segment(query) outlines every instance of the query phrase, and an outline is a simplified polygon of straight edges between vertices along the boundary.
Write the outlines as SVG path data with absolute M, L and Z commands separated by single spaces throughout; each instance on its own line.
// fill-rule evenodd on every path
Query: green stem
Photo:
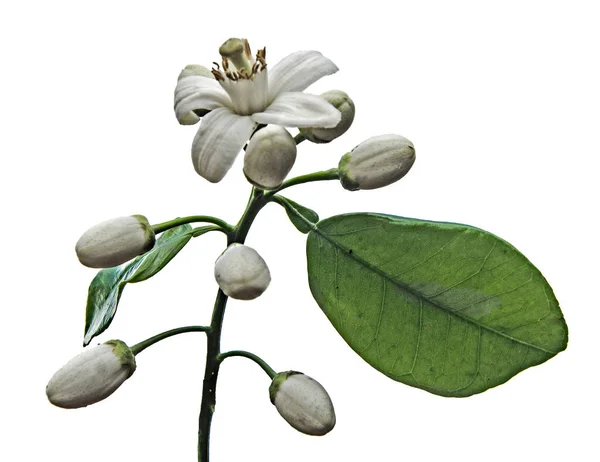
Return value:
M 166 338 L 183 333 L 192 332 L 208 332 L 211 328 L 207 326 L 187 326 L 173 329 L 163 332 L 136 344 L 131 347 L 130 348 L 134 355 L 138 354 L 150 346 Z
M 329 170 L 317 172 L 312 173 L 292 178 L 284 182 L 279 188 L 265 192 L 265 197 L 270 198 L 277 193 L 289 187 L 310 182 L 332 180 L 339 179 L 339 173 L 337 167 Z
M 215 411 L 217 378 L 221 361 L 220 356 L 220 344 L 224 315 L 228 297 L 219 289 L 215 302 L 210 328 L 207 334 L 207 353 L 201 405 L 199 420 L 198 447 L 198 462 L 209 462 L 209 443 L 212 418 Z M 234 243 L 244 243 L 252 223 L 259 212 L 268 202 L 263 191 L 253 187 L 246 209 L 236 226 L 229 232 L 227 245 Z
M 211 424 L 216 404 L 216 388 L 220 362 L 219 363 L 218 357 L 220 350 L 220 340 L 225 308 L 228 297 L 219 289 L 216 298 L 211 323 L 211 328 L 207 335 L 207 351 L 205 373 L 203 383 L 202 399 L 199 420 L 198 443 L 198 462 L 209 462 L 209 445 Z
M 260 366 L 267 374 L 272 379 L 278 374 L 260 357 L 252 353 L 242 350 L 233 350 L 225 353 L 220 354 L 218 358 L 220 362 L 229 357 L 236 357 L 234 356 L 245 357 L 250 359 Z
M 259 212 L 268 202 L 267 196 L 263 190 L 253 187 L 251 193 L 249 201 L 245 211 L 233 231 L 229 236 L 228 245 L 235 243 L 244 243 L 250 228 L 255 218 Z
M 191 216 L 178 218 L 165 222 L 151 226 L 156 234 L 163 232 L 167 230 L 184 224 L 200 222 L 212 223 L 217 225 L 225 231 L 229 232 L 233 230 L 232 226 L 224 221 L 218 218 L 210 216 L 199 216 Z
M 209 447 L 211 423 L 216 404 L 216 392 L 217 380 L 221 361 L 227 356 L 244 356 L 257 362 L 270 377 L 275 377 L 275 371 L 257 356 L 247 352 L 238 351 L 221 354 L 220 349 L 220 344 L 225 310 L 228 297 L 219 289 L 215 302 L 210 328 L 207 332 L 207 352 L 200 413 L 199 418 L 198 447 L 198 462 L 209 462 Z M 339 178 L 338 170 L 335 168 L 330 170 L 314 173 L 293 178 L 283 183 L 279 188 L 266 192 L 253 186 L 245 211 L 234 228 L 223 222 L 215 223 L 227 230 L 227 246 L 236 243 L 243 244 L 254 220 L 262 208 L 271 201 L 273 196 L 278 192 L 291 186 L 310 182 L 330 180 Z M 205 219 L 214 217 L 201 217 Z
M 297 145 L 306 140 L 306 138 L 302 133 L 298 133 L 294 138 L 294 141 L 296 142 L 296 146 Z

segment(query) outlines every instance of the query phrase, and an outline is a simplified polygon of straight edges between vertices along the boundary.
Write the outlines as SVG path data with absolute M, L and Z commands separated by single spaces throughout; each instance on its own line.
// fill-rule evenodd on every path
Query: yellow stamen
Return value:
M 222 74 L 219 70 L 213 68 L 211 71 L 216 80 L 224 81 L 225 80 Z

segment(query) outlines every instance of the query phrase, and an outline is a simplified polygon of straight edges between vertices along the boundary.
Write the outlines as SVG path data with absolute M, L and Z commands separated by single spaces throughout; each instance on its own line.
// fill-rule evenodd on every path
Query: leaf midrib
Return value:
M 313 231 L 325 239 L 340 250 L 342 250 L 344 255 L 354 260 L 392 283 L 401 289 L 426 302 L 447 314 L 461 319 L 468 323 L 517 343 L 543 352 L 552 355 L 556 354 L 560 351 L 554 351 L 520 340 L 486 325 L 478 322 L 446 307 L 441 303 L 430 300 L 420 292 L 404 283 L 395 280 L 389 275 L 356 255 L 355 250 L 351 253 L 348 251 L 350 250 L 328 236 L 318 226 L 313 224 Z

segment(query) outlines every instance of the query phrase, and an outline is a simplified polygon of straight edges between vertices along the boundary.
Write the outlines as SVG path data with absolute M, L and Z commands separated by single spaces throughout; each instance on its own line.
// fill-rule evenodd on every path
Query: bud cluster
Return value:
M 180 125 L 192 125 L 204 118 L 192 145 L 192 157 L 196 171 L 207 180 L 215 183 L 222 180 L 244 148 L 243 172 L 248 181 L 261 191 L 253 189 L 250 202 L 238 225 L 234 227 L 217 218 L 197 215 L 178 219 L 153 226 L 141 215 L 119 217 L 100 223 L 86 231 L 76 243 L 76 254 L 82 264 L 92 268 L 113 268 L 150 251 L 155 246 L 157 233 L 185 224 L 203 221 L 213 225 L 191 229 L 185 239 L 215 230 L 224 231 L 229 242 L 243 240 L 258 210 L 271 200 L 283 204 L 296 227 L 306 233 L 292 218 L 290 207 L 302 219 L 305 208 L 275 194 L 287 187 L 306 182 L 338 178 L 345 189 L 353 191 L 384 187 L 404 177 L 415 162 L 414 144 L 402 136 L 390 134 L 369 138 L 342 157 L 337 168 L 302 176 L 283 184 L 296 161 L 298 143 L 305 140 L 319 144 L 332 142 L 348 131 L 355 119 L 355 103 L 344 91 L 330 90 L 318 96 L 301 93 L 308 84 L 337 71 L 336 65 L 317 51 L 303 51 L 291 55 L 267 74 L 266 47 L 252 55 L 247 39 L 231 38 L 218 49 L 223 60 L 211 70 L 201 65 L 188 65 L 181 71 L 175 92 L 175 113 Z M 151 344 L 184 331 L 200 331 L 208 334 L 207 360 L 201 422 L 209 422 L 214 411 L 216 379 L 220 362 L 228 356 L 245 356 L 254 360 L 273 378 L 269 390 L 270 399 L 280 415 L 295 429 L 307 435 L 321 436 L 331 431 L 337 422 L 331 397 L 320 383 L 301 372 L 291 371 L 277 373 L 254 354 L 240 350 L 220 353 L 221 319 L 227 297 L 240 300 L 253 300 L 263 294 L 271 283 L 269 267 L 256 250 L 238 241 L 229 245 L 214 263 L 214 277 L 220 289 L 211 325 L 172 329 L 155 336 L 130 348 L 121 340 L 113 340 L 86 350 L 72 359 L 54 374 L 45 390 L 51 404 L 64 408 L 81 408 L 100 401 L 114 393 L 136 370 L 135 355 Z M 164 237 L 158 249 L 142 259 L 154 275 L 181 249 Z M 199 452 L 206 451 L 201 460 L 207 460 L 208 436 L 208 431 L 200 437 Z M 103 291 L 114 296 L 115 279 L 110 279 L 111 290 L 90 285 L 90 293 Z M 123 274 L 139 265 L 135 264 L 100 273 Z M 297 127 L 300 133 L 294 138 L 285 127 Z

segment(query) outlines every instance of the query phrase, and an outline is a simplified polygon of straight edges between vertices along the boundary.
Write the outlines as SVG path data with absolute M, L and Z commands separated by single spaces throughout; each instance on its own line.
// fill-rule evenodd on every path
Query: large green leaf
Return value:
M 368 363 L 394 380 L 444 396 L 468 396 L 501 384 L 524 369 L 542 363 L 567 347 L 567 326 L 551 288 L 540 272 L 515 248 L 501 239 L 480 229 L 458 224 L 431 222 L 377 214 L 350 214 L 337 216 L 319 222 L 308 235 L 307 250 L 309 282 L 313 296 L 342 337 Z
M 115 315 L 121 294 L 126 284 L 143 281 L 153 276 L 165 267 L 187 243 L 191 239 L 193 232 L 191 225 L 187 224 L 169 230 L 163 233 L 157 241 L 153 249 L 148 252 L 121 266 L 101 270 L 92 281 L 89 288 L 86 310 L 86 321 L 84 339 L 84 346 L 88 345 L 93 338 L 107 329 Z

